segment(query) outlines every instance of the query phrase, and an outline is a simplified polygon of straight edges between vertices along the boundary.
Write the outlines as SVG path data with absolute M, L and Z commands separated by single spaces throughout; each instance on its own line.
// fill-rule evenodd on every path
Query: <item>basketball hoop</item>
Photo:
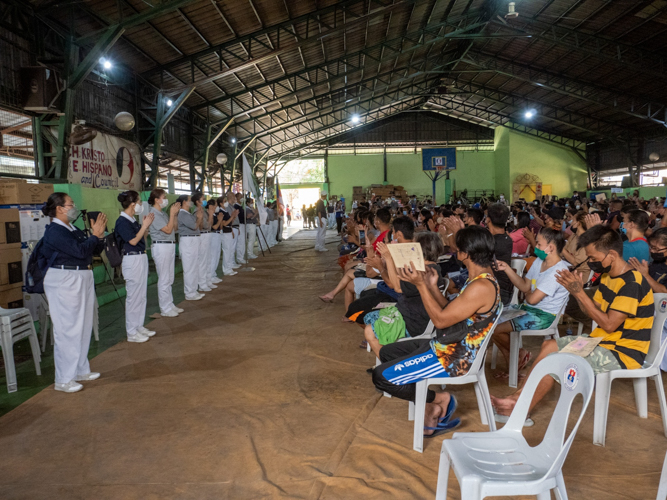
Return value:
M 445 170 L 445 166 L 443 165 L 438 165 L 436 166 L 435 167 L 436 171 L 441 171 Z

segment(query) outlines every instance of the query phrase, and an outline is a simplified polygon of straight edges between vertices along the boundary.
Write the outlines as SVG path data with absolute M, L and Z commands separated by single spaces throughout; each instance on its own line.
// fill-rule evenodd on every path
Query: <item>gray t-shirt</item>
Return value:
M 149 228 L 149 232 L 152 242 L 159 241 L 175 241 L 175 234 L 174 230 L 170 235 L 160 230 L 169 224 L 169 216 L 161 210 L 158 210 L 151 206 L 149 213 L 154 213 L 154 220 Z
M 181 236 L 199 235 L 200 231 L 197 227 L 196 221 L 196 217 L 188 211 L 181 209 L 178 214 L 178 231 Z
M 235 209 L 233 205 L 232 204 L 228 204 L 224 209 L 228 213 L 231 215 L 234 211 Z M 238 227 L 239 225 L 239 221 L 238 214 L 234 219 L 231 225 L 234 226 Z
M 204 214 L 203 218 L 202 229 L 204 231 L 211 231 L 211 225 L 209 222 L 209 217 L 208 210 L 204 210 Z

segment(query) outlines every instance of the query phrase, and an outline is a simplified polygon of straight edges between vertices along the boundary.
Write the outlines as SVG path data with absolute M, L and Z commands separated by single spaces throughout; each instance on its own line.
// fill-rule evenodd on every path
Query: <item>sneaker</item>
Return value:
M 207 287 L 211 289 L 215 289 L 219 287 L 218 286 L 212 283 L 208 283 L 207 286 Z
M 204 298 L 204 294 L 197 293 L 197 294 L 190 296 L 186 296 L 185 299 L 189 301 L 193 301 L 202 300 L 200 299 Z
M 249 255 L 248 258 L 253 259 L 255 259 L 259 257 L 256 255 Z
M 213 290 L 207 286 L 199 286 L 198 292 L 209 292 Z
M 77 392 L 83 389 L 83 385 L 80 384 L 73 380 L 69 382 L 64 384 L 55 383 L 55 390 L 68 393 L 72 393 Z
M 238 263 L 240 268 L 240 265 L 245 264 L 247 264 L 247 261 L 245 260 L 241 260 L 236 262 Z
M 231 272 L 224 273 L 225 276 L 232 276 L 237 274 L 239 273 L 235 271 L 231 271 Z M 238 267 L 240 267 L 239 265 Z
M 127 340 L 128 342 L 139 343 L 147 342 L 149 339 L 149 337 L 144 335 L 140 333 L 136 333 L 135 335 L 128 335 Z
M 215 284 L 218 283 L 222 282 L 223 280 L 219 278 L 217 276 L 213 278 L 212 277 L 211 282 Z
M 184 309 L 174 306 L 171 310 L 172 311 L 174 311 L 179 314 L 184 312 Z
M 321 248 L 319 249 L 318 250 L 318 251 L 323 252 L 327 252 L 330 250 L 325 248 Z
M 237 269 L 243 267 L 239 264 L 234 264 L 230 267 L 232 267 L 232 269 Z
M 77 381 L 92 381 L 97 379 L 100 377 L 100 373 L 95 372 L 91 372 L 86 374 L 81 375 L 77 375 L 74 380 Z
M 173 309 L 165 312 L 162 312 L 161 315 L 163 317 L 177 317 L 179 313 Z
M 154 336 L 157 333 L 154 331 L 148 330 L 147 328 L 143 327 L 139 327 L 136 332 L 145 336 L 150 337 Z

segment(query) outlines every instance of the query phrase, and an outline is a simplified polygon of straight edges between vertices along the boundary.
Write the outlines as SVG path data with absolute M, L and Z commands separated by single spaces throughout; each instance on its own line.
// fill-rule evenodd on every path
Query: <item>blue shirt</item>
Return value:
M 123 211 L 116 222 L 115 229 L 116 234 L 123 243 L 122 248 L 122 253 L 126 254 L 130 252 L 140 252 L 145 251 L 146 245 L 145 238 L 141 238 L 136 245 L 131 245 L 129 242 L 135 238 L 141 229 L 141 227 L 137 221 L 124 212 Z
M 104 241 L 94 236 L 86 237 L 84 232 L 72 225 L 68 226 L 58 219 L 54 219 L 46 228 L 43 238 L 42 255 L 49 260 L 53 257 L 52 266 L 75 266 L 86 267 L 92 264 L 92 260 L 94 252 L 101 252 L 104 247 Z
M 243 206 L 237 203 L 238 204 L 234 204 L 233 208 L 239 211 L 238 216 L 239 224 L 245 224 L 245 214 L 243 208 Z
M 650 262 L 650 251 L 649 246 L 645 238 L 638 238 L 631 241 L 625 241 L 623 244 L 623 259 L 627 262 L 632 257 L 637 258 L 640 262 L 643 261 Z
M 222 220 L 223 222 L 227 221 L 231 219 L 231 215 L 225 210 L 221 210 L 215 215 L 216 219 L 215 224 L 218 224 Z M 233 233 L 232 228 L 230 224 L 226 226 L 222 226 L 217 230 L 223 233 Z

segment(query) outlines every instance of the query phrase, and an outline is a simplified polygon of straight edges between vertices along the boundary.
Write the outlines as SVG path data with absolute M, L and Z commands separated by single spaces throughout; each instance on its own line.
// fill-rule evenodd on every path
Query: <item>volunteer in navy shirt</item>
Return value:
M 93 254 L 102 251 L 104 247 L 103 241 L 107 218 L 105 214 L 100 214 L 91 226 L 92 236 L 88 237 L 71 223 L 78 218 L 79 213 L 71 197 L 61 191 L 51 194 L 42 210 L 43 214 L 51 218 L 51 223 L 46 227 L 41 254 L 50 263 L 43 284 L 48 303 L 54 330 L 55 390 L 70 393 L 77 392 L 83 388 L 79 381 L 90 381 L 99 378 L 99 373 L 91 372 L 88 357 L 88 353 L 93 325 L 93 313 L 95 306 L 94 276 L 91 267 Z
M 146 341 L 156 333 L 144 327 L 147 297 L 148 261 L 146 250 L 145 236 L 154 218 L 154 214 L 150 213 L 145 216 L 141 225 L 135 220 L 134 216 L 144 213 L 144 206 L 137 191 L 126 191 L 119 194 L 117 198 L 123 209 L 115 224 L 115 232 L 123 256 L 122 265 L 122 271 L 126 284 L 126 304 L 125 309 L 127 338 L 128 342 L 142 343 Z

